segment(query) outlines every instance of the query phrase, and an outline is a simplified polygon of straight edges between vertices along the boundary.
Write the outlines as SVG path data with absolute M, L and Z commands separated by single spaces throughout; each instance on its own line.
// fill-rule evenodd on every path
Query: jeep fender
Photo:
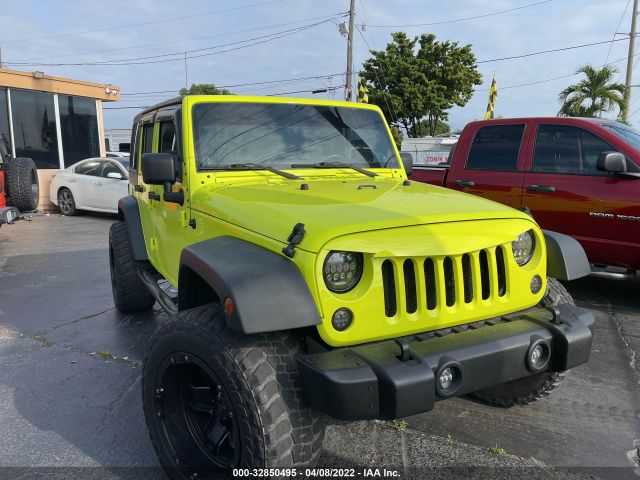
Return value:
M 133 196 L 127 196 L 120 199 L 118 203 L 118 219 L 125 223 L 131 248 L 133 259 L 137 261 L 148 261 L 148 259 L 137 201 Z
M 222 236 L 197 243 L 185 248 L 181 253 L 178 288 L 180 311 L 205 302 L 194 297 L 193 290 L 202 292 L 202 280 L 206 283 L 222 303 L 230 298 L 233 309 L 225 313 L 228 328 L 247 334 L 291 329 L 318 325 L 322 320 L 306 283 L 300 272 L 292 262 L 280 255 L 258 246 L 232 237 Z
M 578 241 L 571 237 L 557 232 L 543 230 L 547 251 L 547 275 L 563 281 L 569 281 L 581 278 L 591 274 L 590 266 L 585 251 Z

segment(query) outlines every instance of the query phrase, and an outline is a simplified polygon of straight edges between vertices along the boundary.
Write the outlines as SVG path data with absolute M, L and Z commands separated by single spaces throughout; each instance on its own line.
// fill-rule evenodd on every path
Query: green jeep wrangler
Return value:
M 151 338 L 142 373 L 143 406 L 149 432 L 160 462 L 172 478 L 214 475 L 236 468 L 306 468 L 318 462 L 324 435 L 324 414 L 346 420 L 399 418 L 432 410 L 435 401 L 470 394 L 494 405 L 526 404 L 545 396 L 561 382 L 569 369 L 588 361 L 592 338 L 593 314 L 574 305 L 570 295 L 556 279 L 571 280 L 590 273 L 582 248 L 567 236 L 541 230 L 529 215 L 484 199 L 408 180 L 412 161 L 399 155 L 381 111 L 372 105 L 320 100 L 227 96 L 185 96 L 151 107 L 134 118 L 129 195 L 119 201 L 119 219 L 111 226 L 109 251 L 114 302 L 121 313 L 149 310 L 157 300 L 169 317 Z

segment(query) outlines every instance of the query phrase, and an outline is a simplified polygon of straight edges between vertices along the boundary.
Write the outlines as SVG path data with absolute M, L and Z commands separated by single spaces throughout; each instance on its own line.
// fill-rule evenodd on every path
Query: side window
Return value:
M 142 128 L 143 132 L 142 147 L 142 153 L 149 153 L 153 151 L 153 139 L 154 123 L 144 124 Z
M 158 152 L 176 152 L 176 145 L 175 126 L 173 121 L 164 121 L 160 123 L 160 132 L 159 141 Z
M 177 143 L 175 123 L 172 121 L 162 121 L 160 124 L 160 130 L 158 152 L 162 152 L 177 153 Z M 182 179 L 182 166 L 179 161 L 175 161 L 176 179 L 179 183 Z
M 110 161 L 103 161 L 102 163 L 102 167 L 100 175 L 102 177 L 107 178 L 109 173 L 117 173 L 121 175 L 122 175 L 122 173 L 120 169 L 114 162 Z
M 598 156 L 601 152 L 614 150 L 610 145 L 595 135 L 581 128 L 562 125 L 540 125 L 536 137 L 536 142 L 533 163 L 533 171 L 538 172 L 563 173 L 593 175 L 607 175 L 607 173 L 597 170 L 596 165 Z
M 141 125 L 137 123 L 134 127 L 134 135 L 132 139 L 132 147 L 130 150 L 131 166 L 133 170 L 138 170 L 139 158 L 139 149 L 141 138 Z
M 100 176 L 100 161 L 88 161 L 78 166 L 74 169 L 74 173 L 83 175 L 94 176 Z
M 472 143 L 469 153 L 466 166 L 467 169 L 512 171 L 517 169 L 518 157 L 521 143 L 523 136 L 525 125 L 494 125 L 483 127 L 479 129 Z

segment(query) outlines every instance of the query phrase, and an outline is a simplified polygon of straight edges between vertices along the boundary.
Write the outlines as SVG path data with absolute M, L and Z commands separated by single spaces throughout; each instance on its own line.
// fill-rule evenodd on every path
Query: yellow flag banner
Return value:
M 495 77 L 495 74 L 494 74 L 491 86 L 489 90 L 489 99 L 487 108 L 486 113 L 484 119 L 487 120 L 494 118 L 494 112 L 495 102 L 497 98 L 497 85 Z
M 363 81 L 359 76 L 358 79 L 358 83 L 357 81 L 358 86 L 357 93 L 357 102 L 360 103 L 368 103 L 368 89 Z

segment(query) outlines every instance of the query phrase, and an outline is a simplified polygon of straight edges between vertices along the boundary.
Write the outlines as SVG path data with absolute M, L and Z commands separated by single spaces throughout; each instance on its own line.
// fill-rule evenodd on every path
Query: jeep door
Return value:
M 625 220 L 625 215 L 640 218 L 640 179 L 622 176 L 597 170 L 596 164 L 599 153 L 619 150 L 623 147 L 628 155 L 630 150 L 596 124 L 585 123 L 580 126 L 568 124 L 569 119 L 556 122 L 542 121 L 535 127 L 535 141 L 533 153 L 527 165 L 524 180 L 523 205 L 530 209 L 535 219 L 543 228 L 553 230 L 573 236 L 582 244 L 591 262 L 640 269 L 638 262 L 640 247 L 640 220 Z M 628 157 L 628 169 L 640 170 Z
M 144 184 L 142 175 L 141 158 L 143 153 L 149 153 L 153 152 L 155 124 L 153 120 L 155 116 L 151 113 L 142 118 L 141 122 L 134 127 L 134 142 L 131 152 L 130 177 L 132 185 L 131 189 L 131 193 L 137 200 L 144 236 L 147 253 L 151 262 L 156 265 L 158 252 L 157 247 L 157 242 L 154 236 L 154 231 L 151 214 L 156 207 L 155 203 L 149 197 L 149 193 L 152 186 Z
M 447 187 L 483 197 L 517 208 L 521 206 L 521 200 L 523 179 L 524 157 L 521 153 L 525 151 L 527 121 L 515 124 L 495 120 L 488 124 L 484 122 L 471 124 L 466 127 L 455 150 L 455 155 L 447 177 Z
M 188 204 L 186 197 L 188 193 L 183 187 L 184 178 L 182 160 L 181 135 L 178 127 L 179 122 L 180 108 L 173 107 L 159 111 L 156 118 L 156 129 L 157 135 L 154 141 L 154 152 L 165 153 L 172 153 L 174 157 L 176 183 L 171 187 L 173 192 L 184 191 L 185 199 L 183 205 L 163 200 L 163 187 L 159 185 L 149 186 L 150 191 L 154 191 L 160 199 L 153 201 L 155 207 L 150 210 L 154 231 L 154 236 L 157 240 L 158 262 L 161 273 L 173 284 L 177 286 L 180 255 L 183 249 L 193 241 L 193 229 L 188 226 Z

